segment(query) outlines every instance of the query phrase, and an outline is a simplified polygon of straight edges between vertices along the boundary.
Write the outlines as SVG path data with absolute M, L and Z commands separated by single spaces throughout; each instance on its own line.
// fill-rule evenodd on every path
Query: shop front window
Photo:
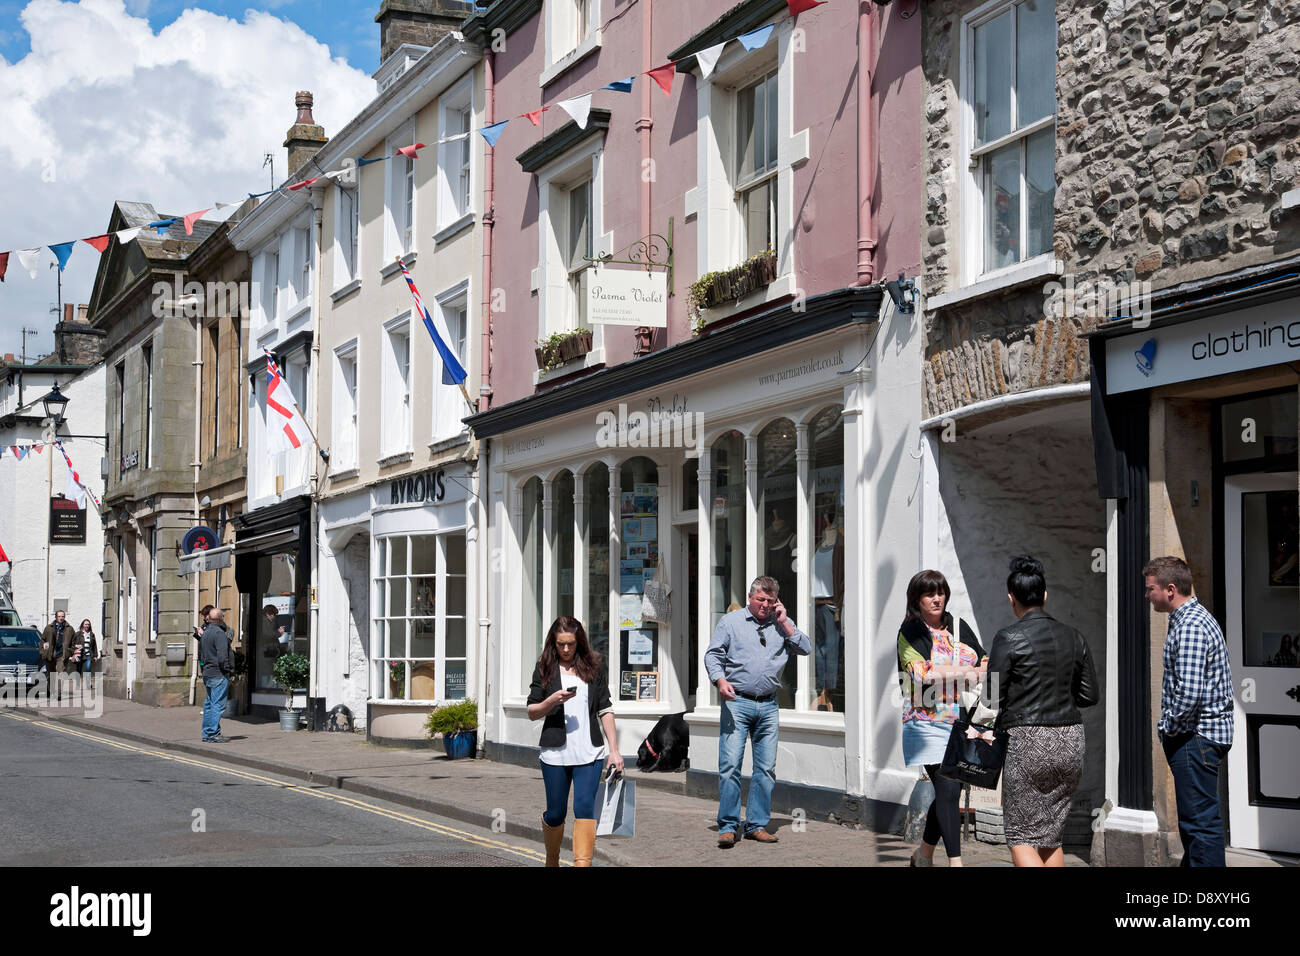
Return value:
M 815 545 L 812 560 L 813 619 L 805 630 L 812 637 L 813 651 L 814 710 L 843 711 L 845 690 L 843 635 L 846 631 L 843 604 L 845 580 L 843 417 L 843 406 L 836 405 L 822 411 L 812 421 L 808 432 L 811 448 L 809 490 Z
M 587 470 L 584 477 L 585 508 L 583 525 L 584 543 L 583 551 L 586 556 L 586 605 L 582 619 L 592 648 L 601 655 L 605 675 L 608 681 L 609 642 L 610 637 L 609 600 L 610 523 L 609 504 L 609 469 L 604 463 L 597 463 Z
M 378 540 L 375 631 L 380 652 L 375 661 L 377 676 L 375 686 L 381 688 L 381 696 L 391 699 L 424 700 L 460 699 L 466 696 L 467 674 L 465 540 L 463 533 L 439 535 L 393 536 Z
M 657 464 L 645 457 L 635 457 L 624 463 L 620 470 L 619 603 L 618 612 L 620 639 L 617 695 L 619 700 L 656 701 L 660 699 L 661 659 L 660 624 L 643 616 L 644 583 L 655 576 L 660 562 L 659 531 L 659 480 Z
M 712 498 L 711 509 L 713 554 L 710 563 L 710 613 L 707 630 L 710 638 L 724 615 L 747 604 L 746 558 L 747 550 L 746 534 L 745 437 L 738 431 L 730 431 L 715 441 L 711 448 L 712 478 Z M 717 690 L 713 687 L 711 694 L 713 705 L 719 704 Z
M 540 656 L 543 638 L 550 623 L 542 620 L 544 526 L 543 501 L 543 486 L 540 478 L 533 477 L 524 485 L 522 495 L 522 518 L 520 530 L 520 540 L 522 559 L 523 616 L 521 640 L 521 671 L 525 687 Z
M 809 623 L 798 619 L 795 560 L 798 549 L 796 496 L 797 482 L 797 429 L 789 419 L 781 418 L 773 422 L 761 431 L 758 439 L 759 573 L 773 578 L 778 586 L 778 597 L 801 630 L 808 634 Z M 797 682 L 797 655 L 790 655 L 778 699 L 782 708 L 794 708 Z
M 257 646 L 253 659 L 253 685 L 256 690 L 271 692 L 280 689 L 273 675 L 274 661 L 284 654 L 293 652 L 305 655 L 309 653 L 309 636 L 305 588 L 307 575 L 299 573 L 297 555 L 292 553 L 263 554 L 257 558 L 257 592 L 260 610 L 256 627 Z
M 565 471 L 553 481 L 554 559 L 555 574 L 553 599 L 557 616 L 575 616 L 574 591 L 574 503 L 575 482 L 573 472 Z

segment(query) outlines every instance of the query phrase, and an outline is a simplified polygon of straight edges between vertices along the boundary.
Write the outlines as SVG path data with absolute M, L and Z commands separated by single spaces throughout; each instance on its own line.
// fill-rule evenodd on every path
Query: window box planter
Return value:
M 706 274 L 690 285 L 688 302 L 695 333 L 701 332 L 707 323 L 702 311 L 739 300 L 771 284 L 777 277 L 777 259 L 773 250 L 767 250 L 730 269 Z
M 535 353 L 538 368 L 543 371 L 550 371 L 565 363 L 581 357 L 592 351 L 593 345 L 593 332 L 587 329 L 579 329 L 569 332 L 557 333 L 545 340 L 539 340 Z

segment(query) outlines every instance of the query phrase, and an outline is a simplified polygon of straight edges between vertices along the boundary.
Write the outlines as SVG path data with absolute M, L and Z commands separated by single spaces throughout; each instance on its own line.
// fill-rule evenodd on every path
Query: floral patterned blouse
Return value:
M 933 642 L 930 659 L 926 661 L 900 633 L 898 640 L 898 651 L 903 673 L 903 722 L 914 721 L 940 722 L 950 724 L 957 720 L 959 709 L 955 692 L 966 688 L 961 682 L 951 679 L 940 682 L 930 682 L 931 671 L 936 667 L 947 666 L 977 667 L 981 661 L 976 651 L 968 645 L 959 642 L 955 651 L 951 638 L 935 628 L 928 628 Z

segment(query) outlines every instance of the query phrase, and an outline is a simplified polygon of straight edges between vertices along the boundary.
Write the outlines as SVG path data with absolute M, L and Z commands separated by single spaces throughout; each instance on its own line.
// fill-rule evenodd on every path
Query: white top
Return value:
M 834 597 L 833 567 L 834 545 L 818 548 L 814 553 L 814 566 L 813 570 L 814 584 L 814 598 L 829 598 Z
M 575 674 L 566 673 L 561 666 L 560 675 L 563 690 L 574 689 L 577 695 L 562 704 L 565 718 L 566 742 L 562 748 L 542 748 L 539 757 L 543 763 L 555 766 L 573 766 L 589 764 L 607 755 L 607 745 L 596 747 L 591 742 L 591 735 L 588 685 Z

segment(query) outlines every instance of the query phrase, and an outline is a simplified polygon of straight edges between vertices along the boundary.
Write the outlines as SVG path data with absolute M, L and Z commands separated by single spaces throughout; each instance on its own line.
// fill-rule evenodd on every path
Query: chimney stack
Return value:
M 459 30 L 462 23 L 475 12 L 475 3 L 458 0 L 383 0 L 375 20 L 381 27 L 381 65 L 401 44 L 411 44 L 430 48 L 448 34 Z
M 310 91 L 298 91 L 295 95 L 295 105 L 298 111 L 294 124 L 289 128 L 283 145 L 288 149 L 288 179 L 294 179 L 301 167 L 322 147 L 329 141 L 322 127 L 316 124 L 312 114 L 313 96 Z
M 92 328 L 86 320 L 88 308 L 86 304 L 76 305 L 66 302 L 63 313 L 63 320 L 56 325 L 54 331 L 57 360 L 60 365 L 91 366 L 102 358 L 103 344 L 107 330 Z

